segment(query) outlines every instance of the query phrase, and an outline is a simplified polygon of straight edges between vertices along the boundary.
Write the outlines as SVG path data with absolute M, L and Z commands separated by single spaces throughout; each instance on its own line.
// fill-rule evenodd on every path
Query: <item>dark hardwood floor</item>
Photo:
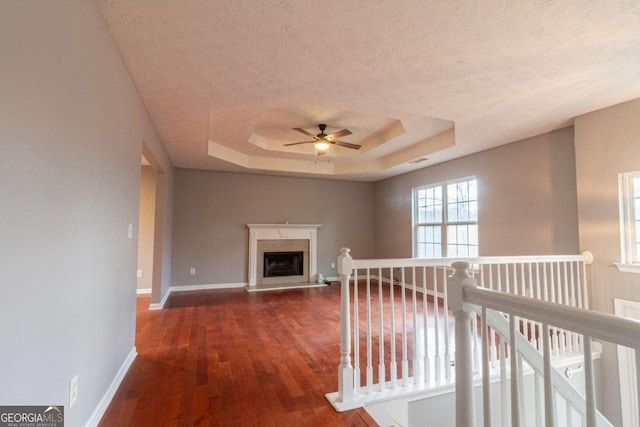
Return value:
M 363 409 L 337 413 L 325 398 L 326 393 L 337 391 L 337 367 L 339 360 L 339 326 L 340 286 L 335 284 L 328 287 L 267 292 L 248 293 L 243 289 L 218 290 L 175 293 L 171 295 L 164 310 L 148 311 L 149 296 L 138 297 L 136 343 L 138 355 L 101 421 L 101 426 L 378 426 Z

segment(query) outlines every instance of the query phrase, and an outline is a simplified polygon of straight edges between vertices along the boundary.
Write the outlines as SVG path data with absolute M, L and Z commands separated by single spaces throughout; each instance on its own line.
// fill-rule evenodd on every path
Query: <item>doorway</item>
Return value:
M 163 293 L 162 286 L 163 262 L 164 215 L 165 209 L 165 182 L 164 171 L 151 150 L 143 141 L 142 147 L 140 185 L 140 203 L 138 229 L 138 245 L 137 294 L 151 294 L 149 309 L 161 309 Z

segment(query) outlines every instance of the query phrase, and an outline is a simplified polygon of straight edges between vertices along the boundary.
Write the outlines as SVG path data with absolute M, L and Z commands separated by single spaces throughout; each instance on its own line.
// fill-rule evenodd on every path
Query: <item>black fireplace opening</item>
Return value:
M 304 274 L 303 261 L 303 251 L 297 252 L 264 252 L 264 260 L 263 277 L 300 276 Z

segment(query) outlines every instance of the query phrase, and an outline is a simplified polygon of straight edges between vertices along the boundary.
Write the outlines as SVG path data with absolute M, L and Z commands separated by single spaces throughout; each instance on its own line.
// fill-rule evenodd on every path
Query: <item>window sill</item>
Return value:
M 618 270 L 622 272 L 636 273 L 640 274 L 640 264 L 619 263 L 614 263 Z

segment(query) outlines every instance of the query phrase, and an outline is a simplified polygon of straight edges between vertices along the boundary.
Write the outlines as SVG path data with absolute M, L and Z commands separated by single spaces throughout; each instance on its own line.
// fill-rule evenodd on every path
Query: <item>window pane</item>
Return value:
M 633 191 L 633 197 L 636 198 L 640 198 L 640 177 L 635 177 L 632 179 Z
M 467 240 L 468 235 L 467 226 L 463 225 L 457 227 L 457 243 L 462 245 L 466 245 L 468 242 L 468 238 Z
M 447 216 L 448 214 L 447 222 L 455 222 L 459 221 L 457 208 L 457 204 L 450 204 L 448 205 L 448 209 Z
M 478 257 L 478 246 L 476 245 L 474 246 L 469 246 L 469 256 L 472 257 Z
M 469 200 L 472 200 L 477 201 L 477 184 L 475 179 L 468 181 L 469 189 Z
M 456 184 L 449 184 L 447 187 L 447 203 L 454 203 L 458 201 L 457 197 Z
M 475 245 L 477 248 L 478 242 L 478 226 L 476 225 L 469 225 L 468 228 L 469 234 L 468 239 L 469 237 L 469 244 L 471 245 Z
M 420 258 L 429 257 L 441 256 L 441 245 L 440 226 L 418 226 L 416 234 L 416 257 Z
M 478 208 L 477 201 L 471 201 L 469 204 L 469 221 L 478 221 Z
M 447 243 L 450 245 L 455 245 L 457 242 L 457 233 L 456 226 L 447 226 Z M 450 255 L 447 251 L 448 256 L 452 256 Z
M 420 233 L 416 230 L 416 256 L 423 257 L 437 257 L 441 256 L 454 257 L 478 256 L 478 228 L 477 223 L 478 217 L 477 184 L 475 179 L 424 187 L 415 191 L 416 214 L 414 227 L 421 226 Z M 447 233 L 445 241 L 443 232 Z M 441 226 L 446 225 L 446 229 Z

